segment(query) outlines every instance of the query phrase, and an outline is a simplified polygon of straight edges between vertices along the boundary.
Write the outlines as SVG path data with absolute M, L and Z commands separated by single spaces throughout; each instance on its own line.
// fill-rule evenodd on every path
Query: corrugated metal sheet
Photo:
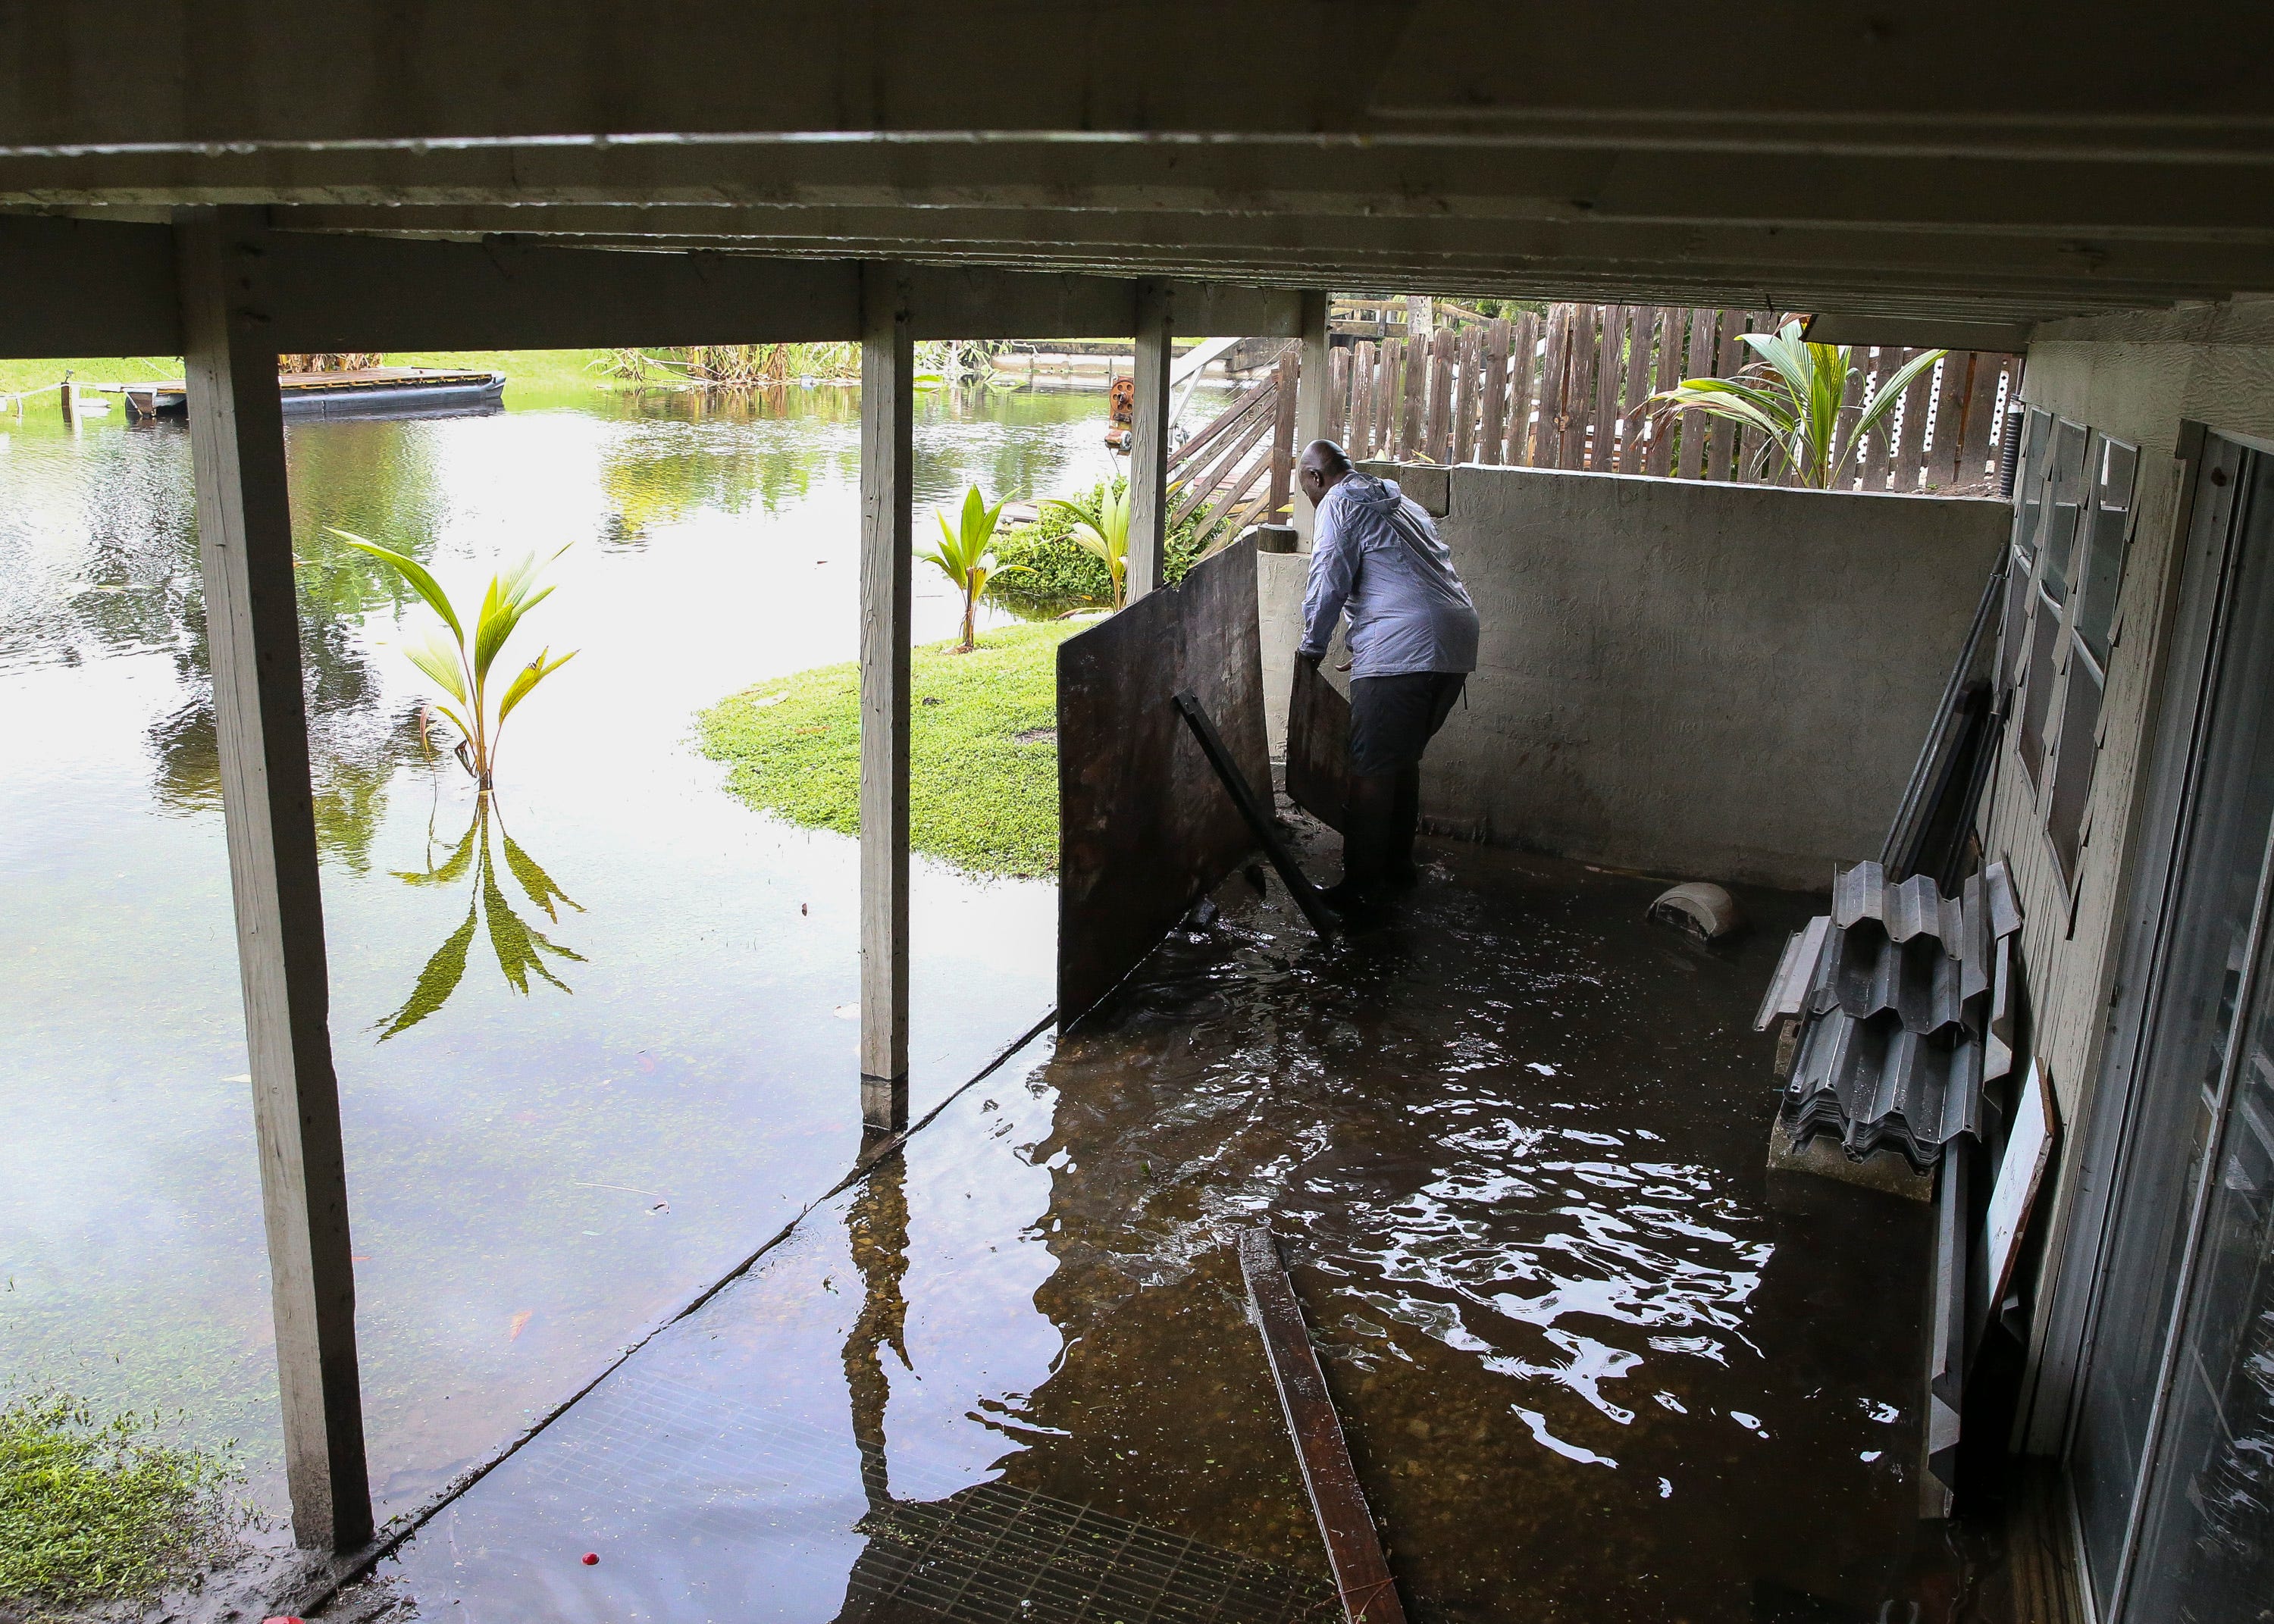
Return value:
M 1764 1026 L 1779 1015 L 1799 1015 L 1804 1024 L 1780 1109 L 1795 1143 L 1830 1132 L 1856 1157 L 1893 1147 L 1922 1169 L 1934 1165 L 1947 1140 L 1979 1132 L 1981 1084 L 2011 1066 L 2007 1026 L 2011 937 L 2021 921 L 2009 878 L 2001 862 L 1966 882 L 1960 897 L 1946 897 L 1924 876 L 1889 885 L 1879 863 L 1864 861 L 1839 875 L 1831 912 L 1795 934 L 1780 962 L 1756 1024 Z

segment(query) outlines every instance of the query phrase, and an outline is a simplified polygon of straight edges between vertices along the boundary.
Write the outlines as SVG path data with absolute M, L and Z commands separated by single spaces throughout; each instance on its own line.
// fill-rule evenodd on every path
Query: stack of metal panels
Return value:
M 1880 863 L 1866 861 L 1837 875 L 1832 914 L 1816 918 L 1789 940 L 1756 1022 L 1759 1030 L 1781 1016 L 1796 1016 L 1803 1022 L 1781 1109 L 1782 1124 L 1796 1146 L 1828 1132 L 1857 1158 L 1892 1147 L 1922 1170 L 1934 1167 L 1946 1141 L 1979 1132 L 1982 1085 L 2010 1070 L 2011 951 L 2022 919 L 2009 875 L 2001 861 L 1964 882 L 1960 897 L 1946 897 L 1929 876 L 1890 883 Z

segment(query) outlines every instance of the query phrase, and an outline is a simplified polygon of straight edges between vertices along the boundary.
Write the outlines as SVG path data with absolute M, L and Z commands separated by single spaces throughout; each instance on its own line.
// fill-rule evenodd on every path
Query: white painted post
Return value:
M 913 343 L 906 277 L 896 266 L 872 264 L 862 267 L 861 779 L 860 813 L 862 1115 L 865 1127 L 897 1132 L 907 1125 L 909 1036 L 909 761 L 911 665 Z
M 1126 557 L 1126 597 L 1132 603 L 1164 583 L 1167 504 L 1166 470 L 1171 346 L 1171 293 L 1165 284 L 1148 280 L 1138 284 L 1136 307 L 1134 397 L 1129 462 L 1130 510 Z
M 268 1250 L 288 1485 L 296 1539 L 303 1548 L 353 1549 L 372 1535 L 354 1319 L 355 1302 L 338 1090 L 329 1044 L 328 974 L 308 753 L 276 356 L 267 339 L 262 210 L 195 208 L 179 212 L 175 229 L 201 564 L 222 793 Z
M 1302 293 L 1299 320 L 1299 355 L 1295 426 L 1295 453 L 1299 461 L 1303 448 L 1313 440 L 1325 437 L 1329 409 L 1329 366 L 1328 295 L 1324 291 L 1306 290 Z M 1290 504 L 1299 552 L 1309 552 L 1316 517 L 1309 501 L 1298 492 Z

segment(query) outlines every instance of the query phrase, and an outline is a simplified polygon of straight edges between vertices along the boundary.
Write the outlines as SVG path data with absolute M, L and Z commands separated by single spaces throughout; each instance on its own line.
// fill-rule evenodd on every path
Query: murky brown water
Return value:
M 1847 1186 L 1769 1179 L 1762 1166 L 1773 1087 L 1750 1011 L 1805 898 L 1746 895 L 1757 928 L 1730 949 L 1704 949 L 1641 920 L 1655 884 L 1496 852 L 1440 847 L 1438 871 L 1398 921 L 1336 946 L 1313 943 L 1289 908 L 1232 883 L 1223 919 L 1171 940 L 1097 1019 L 985 1079 L 696 1316 L 675 1326 L 428 1527 L 385 1571 L 427 1620 L 1294 1618 L 1332 1605 L 1319 1546 L 1227 1238 L 1264 1221 L 1281 1235 L 1411 1613 L 1419 1619 L 1796 1620 L 1967 1617 L 1962 1566 L 1916 1514 L 1916 1373 L 1925 1209 Z

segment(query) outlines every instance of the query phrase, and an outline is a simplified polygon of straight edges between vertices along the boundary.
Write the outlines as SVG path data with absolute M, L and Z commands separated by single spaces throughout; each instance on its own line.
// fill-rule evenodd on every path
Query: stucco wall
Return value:
M 1876 856 L 2008 524 L 1997 502 L 1808 492 L 1754 485 L 1484 466 L 1389 470 L 1434 511 L 1484 621 L 1480 670 L 1425 763 L 1425 813 L 1452 825 L 1479 825 L 1488 838 L 1655 874 L 1826 889 L 1835 861 Z

